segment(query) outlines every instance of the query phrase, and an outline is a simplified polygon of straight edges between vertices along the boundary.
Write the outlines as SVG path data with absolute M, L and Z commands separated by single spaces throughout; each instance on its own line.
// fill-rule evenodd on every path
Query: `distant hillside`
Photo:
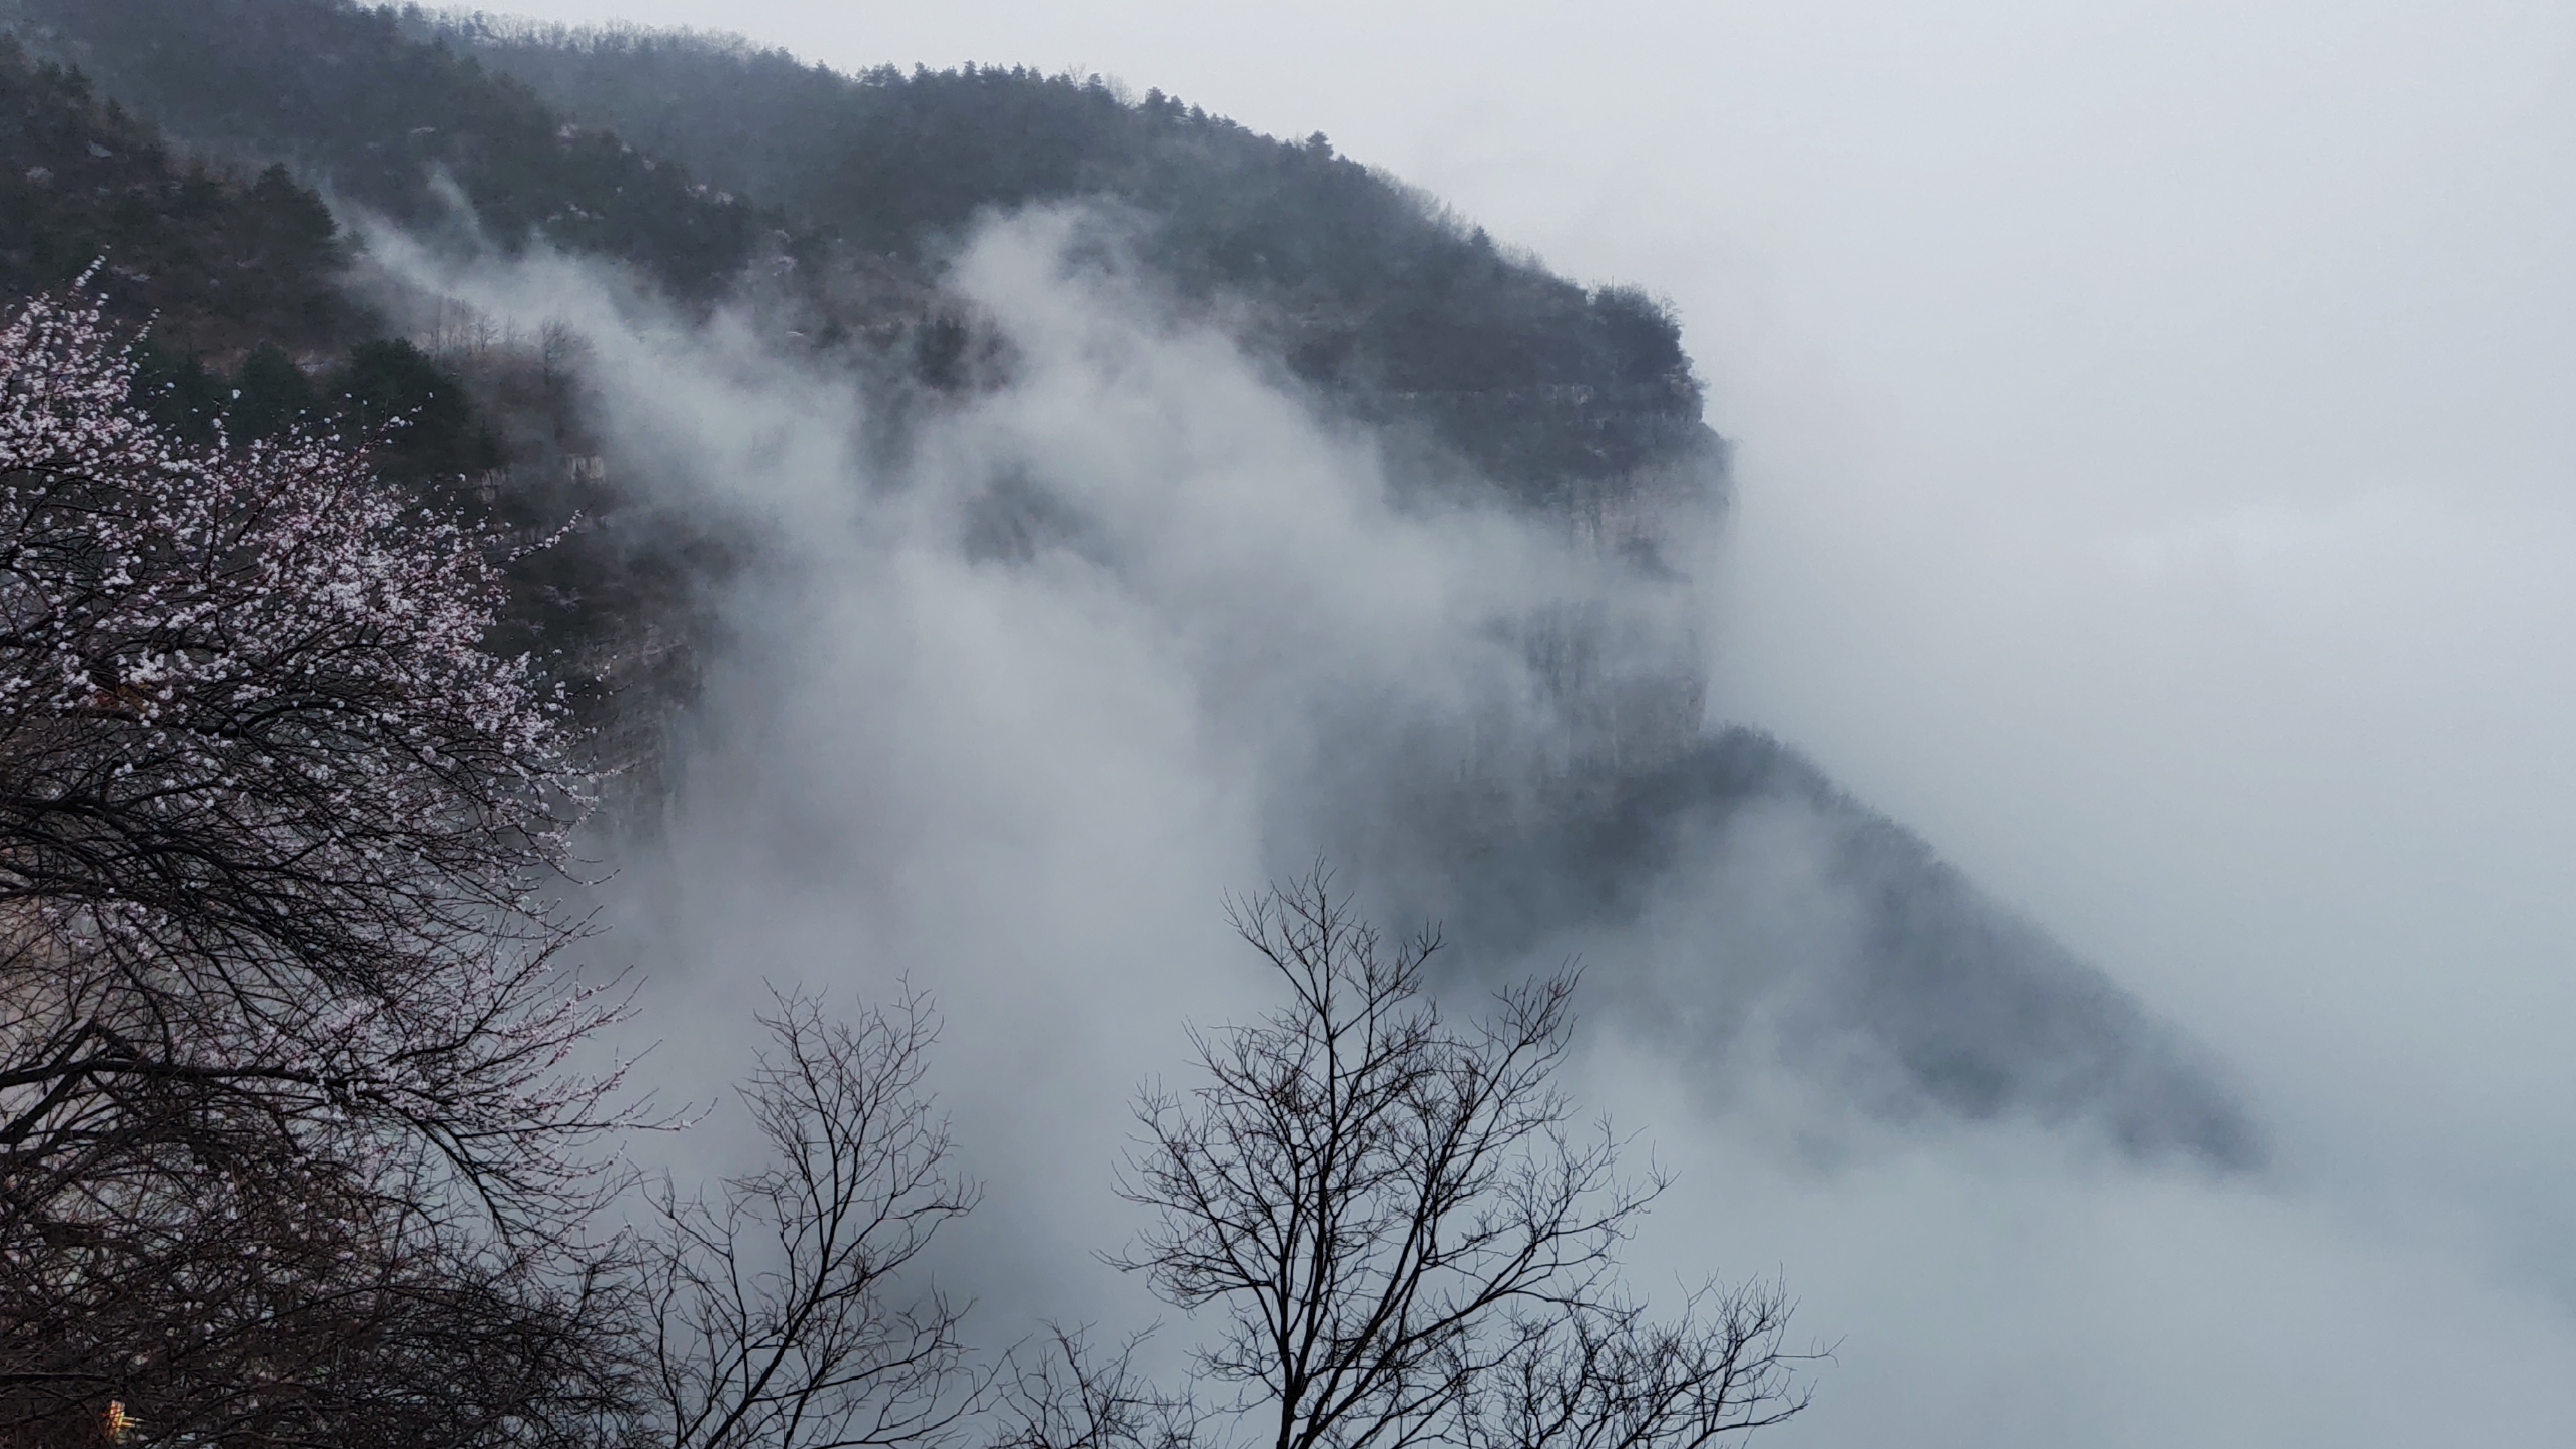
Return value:
M 1322 137 L 1276 141 L 1158 93 L 1130 102 L 1099 80 L 999 69 L 842 75 L 731 41 L 634 33 L 575 33 L 362 8 L 337 0 L 0 0 L 45 47 L 79 63 L 111 94 L 203 147 L 291 164 L 302 180 L 418 228 L 451 221 L 439 179 L 452 179 L 489 239 L 508 249 L 532 241 L 634 261 L 679 296 L 712 296 L 759 254 L 779 254 L 827 337 L 895 338 L 915 368 L 935 375 L 956 347 L 922 296 L 943 250 L 981 212 L 1052 200 L 1106 200 L 1139 218 L 1145 258 L 1184 291 L 1259 299 L 1251 341 L 1363 418 L 1415 428 L 1530 502 L 1562 501 L 1658 469 L 1667 485 L 1712 490 L 1722 483 L 1723 448 L 1700 422 L 1701 391 L 1667 310 L 1632 288 L 1585 289 L 1499 247 L 1416 192 L 1334 153 Z
M 526 89 L 449 48 L 406 38 L 392 13 L 326 0 L 8 0 L 38 44 L 80 65 L 107 93 L 202 148 L 289 164 L 308 183 L 409 225 L 435 228 L 451 219 L 437 182 L 451 179 L 489 240 L 509 250 L 540 237 L 565 248 L 632 258 L 679 293 L 697 295 L 723 286 L 752 252 L 764 221 L 751 208 L 708 194 L 679 169 L 639 154 L 612 135 L 574 127 Z
M 497 447 L 461 382 L 404 342 L 384 337 L 382 321 L 344 295 L 340 284 L 350 251 L 324 201 L 275 163 L 251 175 L 212 159 L 175 153 L 152 122 L 99 95 L 82 72 L 29 58 L 15 38 L 0 34 L 0 298 L 61 291 L 83 275 L 115 320 L 143 334 L 137 400 L 165 420 L 197 433 L 219 424 L 238 442 L 267 436 L 299 420 L 365 434 L 400 420 L 377 444 L 384 468 L 415 481 L 477 473 L 498 465 Z
M 1730 727 L 1683 756 L 1622 780 L 1615 797 L 1464 862 L 1446 905 L 1468 959 L 1552 961 L 1572 952 L 1608 970 L 1641 938 L 1666 943 L 1663 968 L 1622 977 L 1611 989 L 1640 1034 L 1673 1042 L 1685 1056 L 1715 1052 L 1758 1010 L 1770 1021 L 1778 1049 L 1844 1075 L 1852 1098 L 1879 1115 L 1901 1117 L 1930 1105 L 1969 1120 L 2025 1117 L 2058 1124 L 2092 1119 L 2128 1152 L 2250 1170 L 2266 1160 L 2265 1136 L 2204 1051 L 2063 945 L 1989 896 L 1914 834 L 1839 789 L 1806 758 L 1761 732 Z M 1755 855 L 1796 862 L 1785 870 L 1755 866 Z
M 60 290 L 95 267 L 89 293 L 141 336 L 134 401 L 186 435 L 249 442 L 298 424 L 370 439 L 380 471 L 530 537 L 556 529 L 578 513 L 592 521 L 583 532 L 514 564 L 508 646 L 547 654 L 616 759 L 639 756 L 665 710 L 689 691 L 692 661 L 667 643 L 692 637 L 697 569 L 681 562 L 704 542 L 686 532 L 649 537 L 615 527 L 627 500 L 568 472 L 566 459 L 595 453 L 565 374 L 543 357 L 481 353 L 433 357 L 343 290 L 352 251 L 323 200 L 273 155 L 307 165 L 348 138 L 327 138 L 324 147 L 218 145 L 216 156 L 172 145 L 158 123 L 72 66 L 29 58 L 18 37 L 0 34 L 0 301 Z M 90 19 L 112 38 L 138 7 L 103 6 Z M 63 33 L 43 34 L 22 19 L 30 40 L 67 50 Z M 452 74 L 506 92 L 466 64 Z M 359 30 L 410 49 L 387 29 Z M 376 178 L 388 196 L 397 172 Z
M 0 35 L 0 293 L 17 296 L 59 287 L 101 262 L 119 314 L 134 322 L 155 317 L 158 340 L 170 351 L 238 356 L 265 341 L 302 353 L 341 345 L 358 323 L 335 289 L 334 275 L 344 260 L 329 210 L 279 166 L 251 176 L 172 154 L 152 125 L 96 93 L 87 78 L 56 65 L 32 61 L 14 39 Z
M 412 22 L 421 34 L 451 38 L 587 123 L 602 125 L 723 185 L 780 206 L 805 236 L 907 261 L 933 254 L 983 211 L 1068 199 L 1106 199 L 1132 209 L 1145 225 L 1145 257 L 1186 290 L 1247 295 L 1266 302 L 1260 338 L 1304 378 L 1331 387 L 1374 418 L 1421 422 L 1492 477 L 1535 499 L 1626 476 L 1659 462 L 1683 462 L 1714 482 L 1723 467 L 1715 438 L 1701 424 L 1702 392 L 1668 309 L 1634 288 L 1584 288 L 1505 250 L 1422 194 L 1334 152 L 1324 136 L 1277 141 L 1156 91 L 1130 101 L 1097 76 L 1049 75 L 1021 67 L 841 73 L 729 38 L 629 30 L 582 31 L 479 18 Z

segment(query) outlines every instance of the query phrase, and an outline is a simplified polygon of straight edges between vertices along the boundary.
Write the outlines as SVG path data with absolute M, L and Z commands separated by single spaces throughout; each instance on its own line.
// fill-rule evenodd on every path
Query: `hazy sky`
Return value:
M 2005 1161 L 1983 1176 L 1901 1160 L 1829 1192 L 1747 1187 L 1757 1253 L 1823 1285 L 1824 1306 L 1934 1335 L 1961 1285 L 1984 1285 L 1978 1315 L 2007 1311 L 2016 1274 L 2135 1308 L 2098 1334 L 2052 1343 L 2068 1315 L 1978 1321 L 1999 1360 L 2055 1367 L 2006 1442 L 2111 1442 L 2147 1390 L 2089 1356 L 2202 1335 L 2191 1293 L 2246 1287 L 2202 1308 L 2266 1328 L 2274 1353 L 2145 1358 L 2226 1399 L 2242 1442 L 2442 1442 L 2438 1392 L 2502 1404 L 2481 1442 L 2570 1418 L 2576 1358 L 2576 587 L 2576 6 L 2481 3 L 1957 5 L 856 4 L 787 0 L 527 0 L 525 14 L 729 28 L 833 64 L 1007 62 L 1096 70 L 1286 135 L 1318 130 L 1579 278 L 1636 282 L 1673 297 L 1739 460 L 1740 510 L 1718 571 L 1718 710 L 1774 727 L 2235 1061 L 2293 1144 L 2286 1170 L 2345 1184 L 2319 1212 L 2156 1187 L 2103 1194 Z M 1939 1356 L 1871 1361 L 1846 1368 L 1875 1408 L 1843 1424 L 1900 1427 L 1912 1392 L 1945 1443 L 1977 1410 Z M 2469 1374 L 2384 1413 L 2301 1401 L 2406 1374 L 2426 1333 L 2466 1338 Z M 1890 1223 L 2002 1216 L 1935 1270 Z M 2362 1273 L 2316 1242 L 2346 1230 L 2378 1247 Z M 2159 1280 L 2200 1243 L 2188 1293 Z M 1876 1301 L 1851 1282 L 1901 1281 Z

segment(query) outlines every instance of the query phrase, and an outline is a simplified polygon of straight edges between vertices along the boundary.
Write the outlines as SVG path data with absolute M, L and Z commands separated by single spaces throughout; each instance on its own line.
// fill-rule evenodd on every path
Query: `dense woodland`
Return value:
M 332 348 L 356 325 L 334 284 L 345 260 L 329 210 L 282 165 L 247 174 L 172 152 L 157 130 L 114 101 L 101 99 L 86 76 L 51 62 L 34 62 L 14 38 L 0 37 L 0 285 L 16 297 L 62 287 L 100 262 L 122 318 L 154 317 L 159 343 L 182 356 L 237 356 L 263 342 L 302 354 Z
M 305 182 L 420 228 L 454 224 L 432 178 L 451 177 L 487 238 L 507 248 L 533 240 L 630 261 L 678 297 L 711 297 L 750 260 L 786 263 L 824 342 L 863 338 L 931 382 L 949 382 L 965 342 L 934 296 L 936 261 L 979 213 L 1033 202 L 1079 199 L 1128 207 L 1142 229 L 1142 252 L 1178 287 L 1258 298 L 1256 343 L 1366 417 L 1415 424 L 1486 475 L 1537 501 L 1667 460 L 1706 477 L 1717 442 L 1699 423 L 1700 391 L 1667 310 L 1631 288 L 1584 289 L 1504 250 L 1418 193 L 1335 153 L 1323 137 L 1278 142 L 1156 92 L 1132 101 L 1095 78 L 996 68 L 843 75 L 718 38 L 533 31 L 302 0 L 13 0 L 46 48 L 77 61 L 120 96 L 217 154 L 287 160 Z
M 1716 446 L 1699 423 L 1701 393 L 1668 310 L 1641 291 L 1583 288 L 1505 250 L 1422 194 L 1335 152 L 1325 136 L 1276 141 L 1155 90 L 1133 100 L 1096 76 L 1048 75 L 1021 67 L 902 72 L 886 66 L 851 77 L 719 37 L 533 28 L 477 19 L 422 29 L 467 43 L 492 67 L 523 79 L 566 109 L 785 209 L 813 252 L 833 244 L 908 262 L 932 254 L 985 209 L 1076 198 L 1113 198 L 1139 218 L 1145 255 L 1179 287 L 1259 298 L 1264 345 L 1371 417 L 1420 421 L 1490 476 L 1540 497 Z
M 761 221 L 749 209 L 705 194 L 676 168 L 637 153 L 612 134 L 575 127 L 525 89 L 500 80 L 449 48 L 406 41 L 390 13 L 350 5 L 246 0 L 176 3 L 21 0 L 29 22 L 133 107 L 215 152 L 283 161 L 345 201 L 417 226 L 448 221 L 432 177 L 450 178 L 470 203 L 486 237 L 507 248 L 540 236 L 561 246 L 634 258 L 674 289 L 704 291 L 721 285 L 747 255 Z

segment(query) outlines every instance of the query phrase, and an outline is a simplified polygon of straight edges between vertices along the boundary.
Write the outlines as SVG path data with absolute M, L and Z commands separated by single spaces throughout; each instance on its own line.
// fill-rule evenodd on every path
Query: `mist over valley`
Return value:
M 2300 495 L 2347 458 L 2262 494 L 2160 444 L 2187 403 L 2131 387 L 2157 488 L 2118 494 L 2130 463 L 2059 464 L 2115 432 L 2079 378 L 2039 424 L 1980 398 L 2042 323 L 1998 314 L 1950 332 L 1890 303 L 1884 355 L 1954 413 L 1900 425 L 1816 354 L 1845 324 L 1774 321 L 1826 262 L 1789 263 L 1767 304 L 1653 267 L 1647 228 L 1585 252 L 1583 209 L 1471 189 L 1361 151 L 1348 132 L 1419 138 L 1398 98 L 1295 140 L 1239 124 L 1200 74 L 957 62 L 904 29 L 875 51 L 795 9 L 619 16 L 685 30 L 290 0 L 4 0 L 0 17 L 0 277 L 14 306 L 78 294 L 131 337 L 129 410 L 170 447 L 254 460 L 319 434 L 368 439 L 375 477 L 497 541 L 489 649 L 535 661 L 593 795 L 542 909 L 590 928 L 548 948 L 633 997 L 562 1057 L 671 1108 L 612 1148 L 645 1181 L 753 1183 L 774 1146 L 750 1085 L 820 1041 L 934 1101 L 901 1141 L 966 1188 L 888 1273 L 938 1379 L 877 1378 L 915 1427 L 828 1430 L 700 1408 L 706 1443 L 983 1442 L 1034 1449 L 1178 1448 L 1177 1407 L 1116 1374 L 1202 1383 L 1231 1302 L 1134 1267 L 1175 1137 L 1136 1098 L 1190 1086 L 1286 1006 L 1258 947 L 1343 911 L 1376 926 L 1402 1002 L 1456 1074 L 1519 1024 L 1563 1089 L 1528 1182 L 1602 1113 L 1662 1195 L 1604 1223 L 1632 1283 L 1564 1332 L 1715 1302 L 1776 1358 L 1673 1443 L 2245 1443 L 2558 1442 L 2576 1427 L 2575 1091 L 2562 1067 L 2570 776 L 2539 725 L 2568 700 L 2563 442 L 2535 410 L 2485 413 L 2481 483 Z M 1741 134 L 1604 162 L 1638 196 L 1669 177 L 1675 229 L 1728 204 L 1697 150 L 1774 156 Z M 1057 1400 L 1027 1377 L 1061 1327 L 1131 1349 Z M 1790 150 L 1741 172 L 1746 207 L 1817 217 Z M 1738 17 L 1675 26 L 1703 45 L 1737 24 L 1794 74 L 1822 42 Z M 1046 49 L 1004 6 L 974 43 L 1016 57 Z M 604 1385 L 580 1412 L 656 1443 L 702 1441 L 621 1418 Z M 1510 1435 L 1464 1407 L 1401 1433 Z M 1103 26 L 1150 60 L 1175 41 L 1134 16 Z M 1240 1375 L 1210 1441 L 1267 1412 Z M 2566 118 L 2569 70 L 2527 88 L 2533 115 Z M 1785 1285 L 1781 1298 L 1691 1299 L 1700 1282 Z M 2524 18 L 2549 54 L 2576 58 L 2576 30 Z M 1649 65 L 1640 116 L 1689 87 Z M 2189 352 L 2131 366 L 2196 388 Z M 1513 992 L 1567 981 L 1563 1022 Z M 501 1409 L 473 1443 L 537 1442 Z M 2531 374 L 2569 380 L 2564 346 L 2525 355 Z M 1912 265 L 1949 244 L 1933 206 Z M 2512 224 L 2567 237 L 2564 206 Z M 1425 79 L 1419 115 L 1467 101 Z M 1515 11 L 1492 44 L 1540 45 Z M 2425 290 L 2419 314 L 2485 315 Z M 655 1222 L 639 1197 L 596 1223 Z M 2567 319 L 2564 279 L 2530 301 Z

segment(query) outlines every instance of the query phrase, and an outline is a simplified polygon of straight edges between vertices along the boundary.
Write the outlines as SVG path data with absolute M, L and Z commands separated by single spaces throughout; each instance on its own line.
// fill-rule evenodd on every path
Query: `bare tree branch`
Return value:
M 1122 1192 L 1158 1218 L 1116 1266 L 1145 1274 L 1162 1299 L 1215 1325 L 1196 1358 L 1196 1380 L 1225 1398 L 1209 1407 L 1275 1449 L 1689 1449 L 1789 1417 L 1806 1404 L 1783 1340 L 1790 1306 L 1775 1289 L 1701 1290 L 1671 1322 L 1654 1322 L 1617 1286 L 1618 1255 L 1666 1181 L 1619 1174 L 1619 1142 L 1604 1123 L 1584 1128 L 1552 1077 L 1565 1058 L 1575 977 L 1565 973 L 1500 991 L 1487 1019 L 1452 1023 L 1425 994 L 1425 967 L 1442 943 L 1429 931 L 1392 947 L 1351 913 L 1322 869 L 1231 908 L 1238 934 L 1280 974 L 1289 1001 L 1255 1025 L 1193 1035 L 1202 1082 L 1185 1092 L 1149 1091 L 1138 1109 L 1145 1140 L 1122 1177 Z M 1023 1449 L 1085 1449 L 1084 1435 L 1116 1437 L 1126 1421 L 1093 1407 L 1134 1401 L 1125 1356 L 1097 1367 L 1060 1341 L 1063 1367 L 1033 1383 L 1067 1396 L 1050 1413 L 1022 1412 Z M 1072 1439 L 1039 1444 L 1038 1428 Z
M 1003 1427 L 993 1441 L 994 1449 L 1195 1449 L 1204 1417 L 1188 1396 L 1161 1393 L 1133 1364 L 1147 1334 L 1128 1339 L 1112 1354 L 1093 1349 L 1087 1329 L 1049 1325 L 1047 1337 L 1031 1361 L 1014 1360 L 1006 1369 L 1000 1405 Z
M 972 1210 L 981 1189 L 955 1175 L 948 1129 L 920 1088 L 937 1025 L 926 1000 L 916 994 L 847 1022 L 826 1019 L 813 997 L 777 994 L 773 1012 L 762 1019 L 773 1041 L 745 1093 L 749 1115 L 774 1155 L 770 1166 L 724 1184 L 719 1202 L 681 1198 L 666 1186 L 658 1204 L 663 1230 L 651 1251 L 651 1289 L 657 1332 L 654 1375 L 672 1449 L 890 1449 L 940 1443 L 975 1405 L 988 1378 L 972 1369 L 958 1331 L 965 1308 L 911 1277 L 941 1227 Z

